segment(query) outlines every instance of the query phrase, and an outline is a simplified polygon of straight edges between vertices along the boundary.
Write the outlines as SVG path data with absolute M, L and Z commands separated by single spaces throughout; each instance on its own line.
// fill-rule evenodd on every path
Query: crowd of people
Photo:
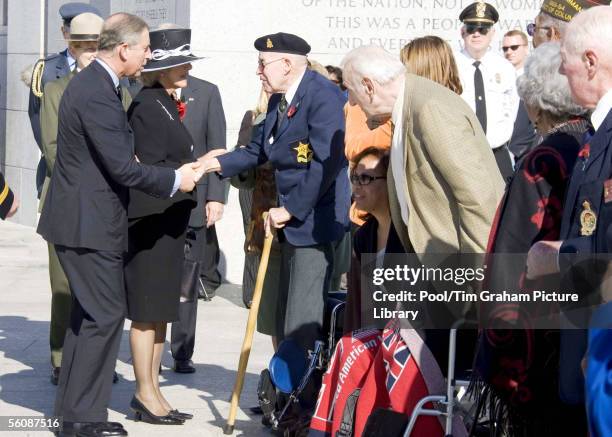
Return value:
M 462 49 L 456 52 L 436 35 L 414 38 L 396 56 L 377 46 L 362 46 L 347 53 L 339 66 L 323 66 L 308 56 L 312 47 L 300 36 L 280 32 L 255 39 L 261 88 L 259 101 L 245 113 L 234 150 L 226 150 L 225 119 L 218 87 L 191 75 L 191 64 L 201 58 L 191 52 L 191 30 L 167 23 L 152 31 L 140 17 L 118 12 L 105 19 L 90 4 L 68 3 L 59 8 L 68 49 L 39 61 L 33 68 L 29 110 L 34 136 L 43 154 L 39 167 L 40 222 L 37 230 L 48 243 L 51 290 L 51 381 L 58 386 L 54 413 L 64 419 L 63 436 L 127 436 L 122 424 L 108 421 L 108 406 L 124 319 L 131 319 L 130 341 L 136 385 L 130 405 L 135 419 L 157 425 L 180 425 L 194 416 L 175 409 L 164 396 L 158 381 L 168 322 L 172 323 L 171 349 L 177 373 L 192 373 L 198 294 L 209 295 L 220 282 L 215 224 L 222 217 L 227 183 L 239 189 L 245 236 L 244 303 L 249 307 L 265 235 L 274 235 L 257 324 L 258 331 L 271 337 L 275 352 L 291 341 L 302 360 L 308 359 L 316 341 L 323 340 L 328 292 L 347 288 L 342 333 L 328 366 L 310 381 L 293 410 L 295 420 L 282 426 L 285 435 L 403 435 L 405 424 L 422 397 L 443 391 L 448 351 L 448 329 L 408 330 L 395 318 L 379 329 L 363 314 L 373 303 L 363 288 L 363 254 L 374 254 L 376 267 L 383 267 L 390 254 L 414 254 L 424 263 L 442 254 L 487 254 L 487 285 L 531 291 L 564 281 L 595 305 L 592 319 L 570 329 L 471 329 L 458 345 L 457 365 L 471 369 L 474 413 L 454 416 L 452 435 L 541 436 L 612 435 L 612 352 L 612 314 L 607 255 L 611 251 L 612 199 L 612 48 L 612 9 L 605 0 L 545 0 L 532 25 L 505 33 L 500 52 L 491 46 L 500 14 L 491 4 L 478 0 L 460 12 Z M 445 422 L 430 415 L 417 418 L 412 436 L 445 435 Z M 0 218 L 11 217 L 19 203 L 0 173 Z M 523 264 L 495 263 L 499 254 L 523 254 Z

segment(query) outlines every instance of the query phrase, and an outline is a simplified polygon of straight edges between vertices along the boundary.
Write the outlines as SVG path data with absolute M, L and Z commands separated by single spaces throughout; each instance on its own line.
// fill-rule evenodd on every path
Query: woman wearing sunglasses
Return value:
M 369 147 L 357 154 L 352 161 L 353 165 L 350 177 L 355 207 L 366 214 L 364 218 L 365 222 L 355 233 L 353 239 L 353 252 L 348 279 L 348 289 L 344 325 L 344 332 L 349 332 L 362 327 L 361 309 L 369 304 L 361 302 L 361 254 L 370 253 L 377 253 L 377 263 L 382 261 L 385 253 L 403 253 L 404 249 L 391 222 L 386 178 L 389 162 L 389 151 L 375 147 Z

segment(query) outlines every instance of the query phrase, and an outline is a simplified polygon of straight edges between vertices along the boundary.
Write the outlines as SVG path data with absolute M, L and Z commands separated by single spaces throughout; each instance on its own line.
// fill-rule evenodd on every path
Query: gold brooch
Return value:
M 589 201 L 585 200 L 582 205 L 583 209 L 580 215 L 581 230 L 580 231 L 582 236 L 591 236 L 596 228 L 597 221 L 597 217 L 595 213 L 592 209 Z

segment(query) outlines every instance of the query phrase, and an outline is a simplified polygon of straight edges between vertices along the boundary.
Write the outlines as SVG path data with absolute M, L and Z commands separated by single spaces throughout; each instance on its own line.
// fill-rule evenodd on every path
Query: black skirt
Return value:
M 124 269 L 127 295 L 128 318 L 133 321 L 142 322 L 170 322 L 178 320 L 178 312 L 180 296 L 180 288 L 184 256 L 185 235 L 193 203 L 189 201 L 182 201 L 173 205 L 162 213 L 136 218 L 129 221 L 128 241 L 129 247 Z

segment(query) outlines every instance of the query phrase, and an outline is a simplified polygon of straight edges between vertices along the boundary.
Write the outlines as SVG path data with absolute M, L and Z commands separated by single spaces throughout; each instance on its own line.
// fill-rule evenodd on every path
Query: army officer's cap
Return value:
M 64 22 L 64 24 L 69 25 L 74 17 L 83 13 L 92 13 L 96 15 L 101 17 L 101 14 L 99 10 L 93 6 L 89 4 L 81 2 L 70 2 L 62 5 L 59 9 L 59 13 Z
M 482 1 L 478 1 L 471 4 L 464 8 L 459 17 L 459 20 L 466 24 L 493 25 L 499 20 L 499 12 L 491 5 Z
M 301 55 L 305 56 L 310 52 L 311 48 L 307 42 L 299 36 L 281 32 L 279 33 L 267 35 L 257 38 L 254 43 L 254 47 L 261 52 L 273 52 L 293 54 Z

